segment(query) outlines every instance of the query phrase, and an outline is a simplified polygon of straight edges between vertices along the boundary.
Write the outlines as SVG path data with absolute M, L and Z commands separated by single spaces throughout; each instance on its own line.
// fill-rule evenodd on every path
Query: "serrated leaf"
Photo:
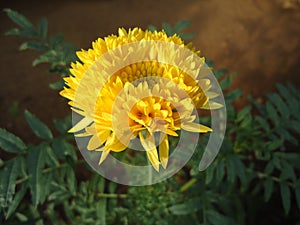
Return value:
M 236 175 L 236 173 L 234 163 L 232 159 L 230 158 L 229 157 L 226 161 L 227 174 L 227 178 L 230 183 L 234 183 Z
M 17 193 L 12 201 L 9 206 L 8 209 L 6 216 L 6 220 L 13 214 L 19 205 L 21 201 L 25 195 L 25 194 L 27 190 L 27 184 L 23 184 L 21 188 Z
M 45 40 L 47 36 L 48 28 L 48 20 L 46 18 L 42 18 L 38 26 L 39 35 L 41 39 Z
M 229 72 L 227 69 L 222 68 L 220 69 L 219 69 L 215 71 L 214 72 L 215 77 L 218 79 L 220 79 L 221 78 Z
M 206 169 L 205 174 L 206 174 L 205 179 L 205 184 L 207 184 L 211 183 L 212 179 L 213 181 L 214 173 L 214 165 L 211 165 Z
M 261 126 L 267 133 L 270 129 L 269 123 L 264 118 L 260 116 L 255 116 L 255 119 Z
M 190 26 L 192 22 L 188 20 L 182 20 L 178 22 L 177 22 L 174 27 L 173 29 L 175 33 L 177 33 L 185 29 L 189 26 Z
M 165 23 L 163 23 L 162 26 L 163 30 L 166 32 L 167 36 L 172 36 L 174 33 L 170 25 L 171 24 Z
M 68 133 L 67 132 L 70 128 L 71 130 L 72 124 L 72 120 L 70 116 L 65 117 L 67 118 L 61 119 L 55 119 L 53 120 L 55 128 L 56 128 L 56 130 L 62 134 Z
M 71 158 L 74 162 L 77 158 L 76 152 L 74 146 L 69 143 L 65 140 L 61 138 L 57 138 L 53 140 L 52 148 L 54 152 L 58 158 L 65 158 L 65 160 L 68 156 L 71 157 Z
M 236 224 L 234 220 L 231 218 L 221 214 L 218 212 L 211 210 L 210 210 L 206 212 L 206 216 L 208 221 L 213 225 L 234 225 Z
M 41 51 L 45 51 L 49 49 L 48 46 L 42 43 L 34 41 L 27 41 L 29 42 L 24 42 L 19 48 L 19 50 L 22 50 L 20 51 L 30 49 Z
M 280 190 L 282 202 L 285 213 L 288 214 L 291 206 L 291 199 L 290 190 L 287 184 L 285 183 L 280 183 Z
M 185 40 L 189 40 L 194 38 L 198 35 L 191 33 L 187 33 L 189 34 L 183 33 L 178 33 L 178 36 Z
M 225 168 L 224 163 L 225 162 L 222 161 L 218 162 L 217 166 L 216 177 L 216 182 L 219 183 L 221 182 L 223 178 L 225 173 Z
M 57 157 L 52 149 L 49 145 L 46 145 L 45 148 L 45 153 L 47 153 L 46 161 L 47 163 L 48 164 L 52 166 L 57 166 L 59 165 L 59 161 L 58 161 Z
M 272 179 L 268 178 L 264 181 L 264 198 L 265 202 L 268 202 L 272 194 L 273 190 L 273 183 L 274 183 Z
M 62 81 L 64 80 L 53 83 L 49 84 L 49 86 L 50 88 L 55 90 L 59 90 L 63 89 L 64 85 L 64 81 Z
M 295 192 L 296 200 L 299 210 L 300 210 L 300 182 L 299 180 L 295 188 Z
M 276 110 L 272 104 L 268 101 L 266 104 L 266 110 L 269 117 L 276 126 L 279 124 L 279 118 Z
M 99 224 L 104 225 L 106 225 L 106 214 L 107 198 L 101 198 L 96 206 L 96 214 L 98 219 L 96 220 L 99 221 Z
M 41 144 L 41 145 L 32 148 L 29 152 L 27 159 L 27 168 L 29 176 L 29 185 L 31 193 L 32 201 L 33 204 L 36 208 L 39 203 L 41 199 L 42 185 L 42 178 L 41 180 L 42 175 L 42 171 L 44 166 L 46 153 L 44 150 L 45 150 L 45 144 Z
M 26 149 L 26 145 L 24 143 L 20 138 L 9 132 L 4 129 L 0 128 L 0 148 L 8 152 L 17 153 L 19 153 Z
M 38 64 L 45 63 L 50 63 L 57 62 L 57 59 L 55 51 L 49 51 L 37 57 L 32 63 L 33 66 L 37 66 Z
M 7 13 L 7 14 L 10 19 L 23 28 L 29 29 L 33 29 L 34 31 L 34 27 L 33 25 L 26 17 L 19 13 L 10 9 L 7 8 L 3 10 Z
M 4 169 L 1 171 L 0 180 L 1 178 L 0 189 L 0 206 L 6 208 L 11 202 L 13 198 L 14 193 L 15 195 L 16 180 L 18 176 L 19 168 L 21 161 L 21 157 L 17 157 L 12 160 L 8 162 Z
M 238 177 L 239 177 L 242 184 L 245 185 L 246 185 L 247 180 L 246 173 L 246 169 L 244 165 L 240 159 L 236 157 L 235 157 L 232 159 L 235 167 L 235 169 L 237 172 Z
M 170 210 L 172 214 L 177 215 L 187 215 L 191 213 L 195 212 L 201 209 L 202 207 L 200 198 L 193 198 L 182 204 L 172 205 L 174 206 L 169 207 L 169 211 Z
M 148 29 L 153 32 L 157 30 L 157 29 L 154 25 L 150 25 L 149 24 Z
M 76 193 L 76 177 L 73 169 L 71 169 L 68 171 L 67 180 L 68 188 L 73 195 L 77 194 Z
M 287 105 L 277 93 L 271 93 L 267 95 L 268 97 L 275 106 L 282 116 L 282 117 L 287 118 L 290 116 L 290 112 Z
M 238 112 L 236 121 L 239 122 L 243 120 L 250 112 L 252 108 L 251 105 L 249 105 L 245 107 L 240 111 Z
M 294 181 L 298 180 L 297 179 L 293 166 L 290 163 L 283 160 L 281 160 L 283 170 L 282 168 L 282 170 L 280 176 L 281 179 L 284 180 L 290 179 Z
M 283 146 L 283 140 L 281 139 L 276 139 L 278 140 L 271 141 L 267 143 L 267 149 L 271 151 L 276 150 Z
M 5 32 L 5 35 L 20 35 L 21 33 L 20 29 L 16 28 L 14 28 Z
M 225 95 L 225 99 L 228 103 L 228 101 L 230 102 L 235 100 L 239 98 L 243 93 L 243 91 L 239 89 L 237 89 L 235 90 L 230 92 Z
M 51 132 L 49 128 L 34 115 L 28 111 L 26 109 L 25 114 L 25 116 L 28 123 L 35 135 L 43 139 L 50 140 L 53 138 L 52 132 Z

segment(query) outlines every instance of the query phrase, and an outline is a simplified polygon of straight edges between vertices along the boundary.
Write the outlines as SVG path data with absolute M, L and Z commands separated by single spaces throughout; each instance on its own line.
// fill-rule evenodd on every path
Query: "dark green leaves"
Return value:
M 291 206 L 291 197 L 290 190 L 287 184 L 285 183 L 281 183 L 280 186 L 280 190 L 282 201 L 283 207 L 286 214 L 288 214 L 289 211 Z
M 29 154 L 27 160 L 27 165 L 29 177 L 29 185 L 31 193 L 32 201 L 33 205 L 36 207 L 40 201 L 41 198 L 43 185 L 42 180 L 42 171 L 44 166 L 45 160 L 45 156 L 47 155 L 45 147 L 46 149 L 46 144 L 40 144 L 42 145 L 30 149 Z
M 195 34 L 187 33 L 183 32 L 183 29 L 184 30 L 191 25 L 192 22 L 187 20 L 183 20 L 178 22 L 173 27 L 169 24 L 168 23 L 164 23 L 162 24 L 162 28 L 166 33 L 168 36 L 172 36 L 176 34 L 183 39 L 185 39 L 186 40 L 195 38 L 196 36 Z M 149 25 L 148 28 L 151 31 L 156 31 L 158 30 L 155 26 L 151 25 Z
M 13 199 L 13 195 L 15 194 L 16 180 L 18 176 L 21 162 L 21 157 L 17 157 L 12 160 L 8 162 L 4 169 L 1 171 L 0 178 L 1 179 L 0 184 L 0 206 L 3 207 L 7 207 Z
M 201 199 L 199 198 L 194 198 L 182 204 L 179 204 L 171 206 L 169 209 L 174 215 L 187 215 L 197 211 L 202 207 L 201 203 Z
M 33 29 L 34 27 L 32 23 L 28 20 L 27 19 L 27 18 L 17 12 L 10 9 L 4 9 L 4 10 L 10 18 L 12 20 L 21 27 L 24 28 L 29 29 Z
M 28 111 L 26 109 L 25 114 L 25 116 L 28 123 L 34 133 L 39 137 L 43 139 L 49 140 L 53 138 L 53 136 L 49 128 L 34 115 Z
M 0 128 L 0 147 L 5 150 L 9 152 L 15 153 L 19 153 L 23 151 L 26 149 L 26 145 L 24 143 L 20 138 L 9 132 L 4 129 Z

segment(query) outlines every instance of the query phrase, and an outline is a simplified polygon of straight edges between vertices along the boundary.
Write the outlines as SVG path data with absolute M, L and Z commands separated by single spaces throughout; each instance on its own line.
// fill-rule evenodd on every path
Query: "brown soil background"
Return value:
M 11 8 L 20 12 L 36 24 L 43 17 L 47 17 L 49 21 L 49 34 L 51 35 L 61 32 L 65 35 L 65 39 L 84 49 L 89 48 L 93 40 L 116 32 L 118 27 L 128 28 L 138 26 L 146 29 L 150 23 L 160 28 L 163 21 L 173 25 L 180 20 L 187 19 L 193 22 L 186 32 L 196 33 L 197 37 L 193 41 L 194 45 L 202 51 L 202 55 L 214 61 L 217 68 L 225 68 L 240 75 L 235 79 L 233 87 L 242 89 L 247 93 L 258 97 L 269 91 L 274 90 L 275 83 L 289 81 L 299 87 L 300 63 L 300 4 L 295 0 L 194 0 L 178 1 L 164 0 L 160 1 L 130 0 L 126 1 L 118 0 L 96 1 L 98 0 L 74 1 L 42 0 L 38 1 L 0 0 L 1 9 Z M 7 17 L 4 12 L 0 12 L 0 44 L 1 48 L 0 61 L 1 86 L 0 91 L 0 126 L 12 131 L 28 141 L 34 138 L 33 134 L 29 132 L 23 114 L 24 109 L 28 109 L 52 127 L 51 122 L 52 118 L 61 118 L 71 112 L 65 101 L 56 92 L 48 88 L 49 83 L 60 80 L 59 76 L 47 74 L 47 64 L 32 68 L 31 63 L 38 54 L 31 51 L 19 52 L 18 47 L 24 40 L 18 37 L 1 35 L 6 31 L 16 26 Z M 12 105 L 14 100 L 20 102 L 17 115 L 8 112 Z

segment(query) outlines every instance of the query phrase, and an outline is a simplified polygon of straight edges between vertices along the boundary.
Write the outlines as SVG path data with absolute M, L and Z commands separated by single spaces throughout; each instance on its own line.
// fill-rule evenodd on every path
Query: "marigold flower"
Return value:
M 91 136 L 87 148 L 88 150 L 103 151 L 99 163 L 100 165 L 110 152 L 121 152 L 128 148 L 133 139 L 138 138 L 146 153 L 149 160 L 158 172 L 160 163 L 164 169 L 168 166 L 169 146 L 168 136 L 178 136 L 177 131 L 182 129 L 186 131 L 203 133 L 210 132 L 210 128 L 195 122 L 196 117 L 194 107 L 205 109 L 222 107 L 217 103 L 209 102 L 210 98 L 214 98 L 216 94 L 210 91 L 210 80 L 201 76 L 199 70 L 203 69 L 204 58 L 200 58 L 201 65 L 196 63 L 193 57 L 178 55 L 177 51 L 167 50 L 157 44 L 156 51 L 152 49 L 152 45 L 145 45 L 146 41 L 157 41 L 189 49 L 197 54 L 192 45 L 185 45 L 181 38 L 176 35 L 168 37 L 164 31 L 157 32 L 145 31 L 137 28 L 126 30 L 121 28 L 118 36 L 112 35 L 103 39 L 99 39 L 92 43 L 92 48 L 86 51 L 81 49 L 77 54 L 81 62 L 72 63 L 70 71 L 72 75 L 64 79 L 67 86 L 60 94 L 69 99 L 72 110 L 84 117 L 69 132 L 74 132 L 76 136 Z M 131 55 L 122 49 L 117 49 L 131 43 L 137 43 L 137 47 L 128 48 L 128 52 L 132 52 L 143 59 L 156 56 L 157 60 L 144 60 L 127 65 L 114 72 L 106 74 L 104 68 L 111 68 L 126 59 L 130 59 Z M 164 58 L 172 58 L 173 65 L 165 62 Z M 185 64 L 184 70 L 177 66 Z M 188 71 L 193 71 L 192 76 Z M 114 54 L 109 53 L 115 50 Z

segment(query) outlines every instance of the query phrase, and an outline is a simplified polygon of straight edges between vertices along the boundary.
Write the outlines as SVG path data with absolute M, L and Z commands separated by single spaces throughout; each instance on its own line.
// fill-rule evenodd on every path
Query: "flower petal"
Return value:
M 147 139 L 144 139 L 142 132 L 140 132 L 139 135 L 141 143 L 145 150 L 146 150 L 147 156 L 150 162 L 156 171 L 159 171 L 159 164 L 158 155 L 155 143 L 155 140 L 153 135 L 149 135 Z
M 78 122 L 75 126 L 68 131 L 70 133 L 74 133 L 79 131 L 85 128 L 93 122 L 93 120 L 87 117 L 84 117 L 83 119 Z
M 206 133 L 212 131 L 212 129 L 208 127 L 201 124 L 199 124 L 190 122 L 188 123 L 183 123 L 181 126 L 181 128 L 187 131 L 191 132 L 195 132 Z
M 160 138 L 159 153 L 160 160 L 163 168 L 166 169 L 168 161 L 169 153 L 169 148 L 168 135 L 165 134 L 161 132 L 160 134 Z

